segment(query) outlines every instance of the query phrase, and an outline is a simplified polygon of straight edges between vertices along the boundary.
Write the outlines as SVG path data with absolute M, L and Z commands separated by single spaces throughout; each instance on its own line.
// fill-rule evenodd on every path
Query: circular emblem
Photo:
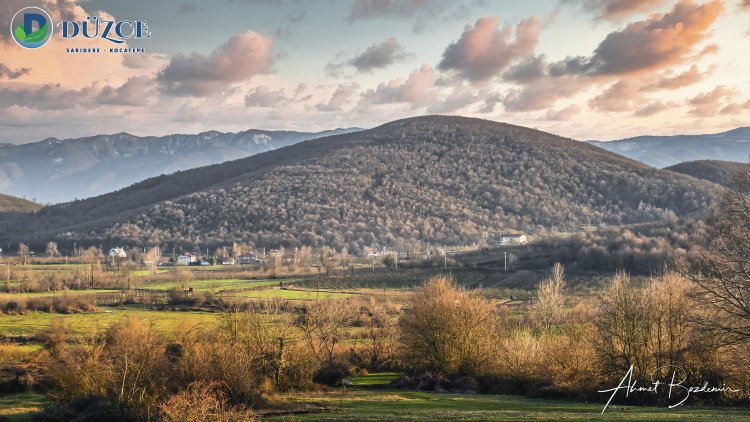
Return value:
M 12 18 L 10 28 L 13 39 L 22 47 L 31 49 L 40 47 L 46 44 L 52 36 L 54 26 L 50 15 L 43 9 L 36 7 L 25 7 L 17 12 Z

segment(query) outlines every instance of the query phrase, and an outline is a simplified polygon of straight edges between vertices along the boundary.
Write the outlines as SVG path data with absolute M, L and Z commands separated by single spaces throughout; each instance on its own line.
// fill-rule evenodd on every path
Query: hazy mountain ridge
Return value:
M 666 170 L 689 175 L 700 179 L 707 180 L 725 186 L 731 186 L 733 175 L 739 172 L 750 172 L 750 164 L 713 160 L 702 160 L 682 163 L 672 166 L 666 168 Z
M 704 211 L 716 196 L 719 186 L 695 178 L 653 168 L 584 143 L 517 126 L 469 118 L 430 116 L 400 120 L 369 130 L 308 141 L 242 159 L 154 178 L 103 196 L 44 208 L 35 215 L 11 226 L 2 238 L 43 240 L 54 237 L 64 241 L 92 241 L 149 244 L 221 244 L 236 240 L 262 246 L 325 245 L 357 251 L 372 245 L 396 245 L 411 242 L 442 244 L 466 244 L 511 228 L 536 233 L 553 228 L 563 229 L 588 224 L 656 221 Z
M 62 140 L 50 138 L 34 143 L 18 145 L 0 144 L 0 191 L 13 195 L 35 198 L 39 201 L 55 203 L 99 195 L 119 189 L 150 177 L 227 161 L 290 145 L 308 139 L 359 130 L 352 128 L 312 133 L 285 131 L 248 130 L 236 133 L 226 133 L 211 131 L 193 135 L 177 134 L 158 137 L 152 136 L 141 137 L 123 133 Z
M 717 134 L 694 135 L 656 136 L 641 136 L 605 142 L 599 141 L 588 141 L 588 143 L 632 159 L 637 160 L 657 168 L 664 168 L 684 162 L 704 160 L 739 161 L 746 161 L 750 155 L 750 127 L 743 127 Z

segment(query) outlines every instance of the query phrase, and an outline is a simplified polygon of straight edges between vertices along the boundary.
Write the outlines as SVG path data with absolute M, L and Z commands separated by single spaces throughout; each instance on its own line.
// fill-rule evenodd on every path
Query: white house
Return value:
M 524 234 L 506 233 L 508 234 L 502 234 L 498 236 L 499 241 L 497 243 L 502 246 L 520 245 L 528 243 L 528 237 Z
M 108 256 L 115 258 L 125 258 L 128 256 L 123 248 L 112 248 L 109 252 Z
M 196 262 L 196 258 L 195 255 L 188 253 L 180 255 L 177 258 L 177 265 L 189 265 L 194 262 Z

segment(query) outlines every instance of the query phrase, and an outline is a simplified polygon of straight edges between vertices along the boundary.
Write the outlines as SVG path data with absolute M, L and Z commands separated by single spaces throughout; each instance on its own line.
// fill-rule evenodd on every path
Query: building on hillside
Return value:
M 528 243 L 528 239 L 526 235 L 521 233 L 507 233 L 499 235 L 494 243 L 499 246 L 507 246 L 522 245 Z
M 255 255 L 251 253 L 246 253 L 236 257 L 236 263 L 240 265 L 249 265 L 258 263 L 259 261 Z
M 235 265 L 235 259 L 232 257 L 222 257 L 221 260 L 221 265 Z
M 177 265 L 189 265 L 194 262 L 196 262 L 196 256 L 190 253 L 186 253 L 178 256 L 177 261 Z
M 124 258 L 128 257 L 124 249 L 120 247 L 121 248 L 112 248 L 109 252 L 108 256 L 115 258 Z

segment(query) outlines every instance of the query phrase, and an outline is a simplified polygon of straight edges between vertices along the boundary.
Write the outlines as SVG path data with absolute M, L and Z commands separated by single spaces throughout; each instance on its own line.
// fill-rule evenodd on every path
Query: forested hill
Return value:
M 36 203 L 28 200 L 4 194 L 0 194 L 0 212 L 14 212 L 23 213 L 35 211 L 41 208 L 43 206 Z
M 533 233 L 554 228 L 563 229 L 585 224 L 646 222 L 704 211 L 717 193 L 718 185 L 672 172 L 655 169 L 588 144 L 513 125 L 462 117 L 430 116 L 395 121 L 370 130 L 312 140 L 242 159 L 150 179 L 119 191 L 90 199 L 44 208 L 34 216 L 14 224 L 3 235 L 6 241 L 33 240 L 40 242 L 55 237 L 60 241 L 156 244 L 216 244 L 237 241 L 260 246 L 323 245 L 357 251 L 375 244 L 393 246 L 406 243 L 465 244 L 512 228 Z
M 713 160 L 700 160 L 698 161 L 685 162 L 673 166 L 667 167 L 666 170 L 689 175 L 698 178 L 714 182 L 727 187 L 731 184 L 733 175 L 738 172 L 750 172 L 750 164 Z

